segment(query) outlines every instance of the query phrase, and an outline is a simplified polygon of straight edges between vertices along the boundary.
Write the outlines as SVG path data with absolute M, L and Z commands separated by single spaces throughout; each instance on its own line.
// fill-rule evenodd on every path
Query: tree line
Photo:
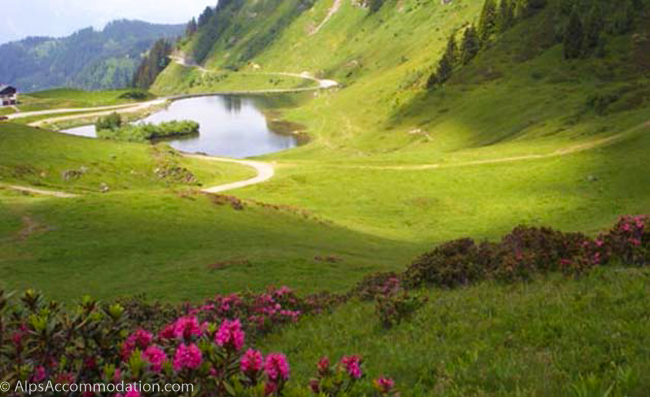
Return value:
M 173 50 L 173 43 L 166 39 L 159 39 L 153 46 L 147 55 L 143 59 L 135 73 L 132 84 L 133 88 L 147 89 L 154 83 L 158 75 L 171 63 L 170 56 Z
M 573 59 L 587 57 L 593 54 L 604 56 L 607 35 L 616 35 L 627 34 L 634 28 L 635 14 L 646 6 L 643 0 L 624 0 L 613 3 L 606 0 L 572 0 L 551 2 L 551 0 L 485 0 L 478 22 L 470 24 L 461 29 L 461 39 L 457 40 L 458 31 L 449 37 L 445 51 L 438 62 L 435 70 L 428 79 L 427 87 L 431 89 L 441 85 L 450 79 L 455 71 L 470 63 L 476 56 L 494 40 L 520 22 L 532 16 L 551 5 L 560 17 L 555 19 L 559 21 L 557 41 L 563 44 L 563 54 L 565 59 Z

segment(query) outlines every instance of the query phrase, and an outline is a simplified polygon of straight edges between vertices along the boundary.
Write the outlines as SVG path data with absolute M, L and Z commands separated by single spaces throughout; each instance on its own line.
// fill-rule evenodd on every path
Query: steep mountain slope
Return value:
M 549 224 L 564 228 L 596 230 L 626 211 L 641 212 L 648 209 L 647 192 L 639 188 L 649 182 L 639 153 L 650 147 L 647 137 L 649 82 L 647 77 L 650 42 L 648 2 L 626 2 L 632 9 L 629 28 L 619 32 L 615 26 L 621 6 L 597 0 L 580 1 L 579 14 L 586 24 L 593 4 L 607 7 L 600 53 L 566 61 L 563 56 L 563 37 L 574 2 L 551 0 L 519 19 L 513 28 L 493 37 L 469 64 L 455 69 L 448 83 L 428 90 L 427 82 L 446 46 L 449 36 L 455 32 L 459 42 L 467 25 L 479 22 L 483 1 L 456 1 L 387 0 L 375 12 L 355 1 L 318 0 L 280 29 L 272 23 L 288 17 L 291 0 L 228 4 L 220 11 L 230 16 L 204 62 L 207 73 L 174 65 L 165 70 L 153 88 L 159 92 L 214 90 L 220 83 L 212 78 L 225 71 L 243 77 L 275 72 L 309 73 L 341 82 L 342 88 L 323 93 L 299 107 L 284 109 L 283 117 L 307 126 L 311 143 L 270 157 L 287 163 L 272 182 L 238 193 L 251 198 L 307 208 L 358 230 L 400 238 L 437 241 L 469 233 L 489 237 L 520 222 Z M 206 30 L 205 26 L 182 49 L 189 55 Z M 263 39 L 269 44 L 249 58 L 249 44 Z M 340 6 L 317 32 L 313 33 L 336 5 Z
M 150 24 L 145 22 L 121 20 L 109 23 L 103 31 L 96 31 L 91 28 L 84 29 L 64 38 L 37 37 L 0 45 L 0 81 L 14 85 L 21 91 L 29 92 L 64 86 L 87 89 L 106 89 L 121 88 L 130 84 L 135 70 L 139 64 L 143 53 L 147 52 L 154 42 L 160 38 L 173 38 L 182 34 L 184 27 L 180 25 L 166 25 Z

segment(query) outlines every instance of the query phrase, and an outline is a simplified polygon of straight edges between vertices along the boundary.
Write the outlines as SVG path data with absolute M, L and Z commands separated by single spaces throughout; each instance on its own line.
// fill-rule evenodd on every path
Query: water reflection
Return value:
M 150 116 L 141 121 L 149 123 L 157 123 L 174 120 L 194 120 L 200 124 L 200 135 L 173 139 L 165 141 L 178 150 L 192 153 L 197 152 L 213 155 L 240 158 L 256 156 L 285 150 L 297 146 L 297 138 L 290 135 L 280 135 L 270 130 L 266 118 L 261 110 L 263 102 L 258 102 L 254 99 L 231 96 L 211 96 L 179 100 L 174 102 L 166 109 Z M 96 137 L 95 126 L 84 126 L 63 131 L 66 133 L 83 136 Z

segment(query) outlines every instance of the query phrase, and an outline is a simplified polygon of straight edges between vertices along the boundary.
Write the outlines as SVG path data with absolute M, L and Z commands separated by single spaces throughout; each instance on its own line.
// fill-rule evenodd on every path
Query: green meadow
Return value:
M 201 68 L 169 64 L 146 95 L 313 88 L 315 81 L 273 73 L 304 73 L 339 82 L 337 87 L 286 97 L 267 110 L 268 122 L 281 122 L 310 136 L 308 142 L 295 148 L 254 159 L 274 165 L 275 175 L 266 182 L 212 196 L 201 192 L 204 188 L 253 178 L 256 170 L 242 165 L 189 158 L 163 144 L 156 145 L 86 139 L 11 123 L 0 123 L 0 290 L 35 288 L 68 303 L 87 293 L 104 300 L 143 294 L 150 300 L 169 302 L 199 301 L 219 293 L 265 290 L 269 285 L 287 285 L 304 294 L 326 291 L 345 293 L 371 272 L 403 271 L 413 259 L 441 243 L 463 237 L 495 241 L 520 224 L 598 235 L 624 214 L 650 214 L 650 77 L 650 18 L 647 1 L 637 1 L 630 30 L 621 33 L 605 30 L 598 53 L 565 60 L 561 36 L 571 13 L 556 0 L 487 42 L 473 61 L 455 68 L 445 85 L 426 87 L 452 33 L 459 39 L 467 25 L 480 19 L 482 1 L 386 0 L 374 14 L 356 1 L 345 1 L 319 29 L 336 0 L 318 0 L 308 7 L 300 0 L 230 3 L 221 34 L 205 49 L 207 28 L 179 42 L 182 53 L 200 55 Z M 381 328 L 374 303 L 350 300 L 327 313 L 308 317 L 261 340 L 264 351 L 284 351 L 292 364 L 292 377 L 306 385 L 320 356 L 364 355 L 370 377 L 386 374 L 395 379 L 403 396 L 472 396 L 645 397 L 650 386 L 648 269 L 623 266 L 597 269 L 578 278 L 555 274 L 507 285 L 492 280 L 453 290 L 430 288 L 412 292 L 429 300 L 411 319 L 391 329 Z M 133 102 L 121 91 L 96 93 L 60 90 L 23 96 L 22 110 L 99 106 Z M 11 185 L 75 194 L 72 199 L 16 191 Z M 583 8 L 598 0 L 580 1 Z

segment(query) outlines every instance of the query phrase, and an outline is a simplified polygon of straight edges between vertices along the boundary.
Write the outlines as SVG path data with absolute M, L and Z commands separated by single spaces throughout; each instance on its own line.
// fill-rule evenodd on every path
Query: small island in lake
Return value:
M 98 138 L 134 142 L 144 142 L 159 139 L 181 136 L 195 135 L 199 133 L 200 124 L 190 120 L 173 121 L 163 122 L 159 124 L 142 123 L 138 124 L 125 124 L 118 113 L 113 113 L 105 117 L 99 118 L 95 125 Z

